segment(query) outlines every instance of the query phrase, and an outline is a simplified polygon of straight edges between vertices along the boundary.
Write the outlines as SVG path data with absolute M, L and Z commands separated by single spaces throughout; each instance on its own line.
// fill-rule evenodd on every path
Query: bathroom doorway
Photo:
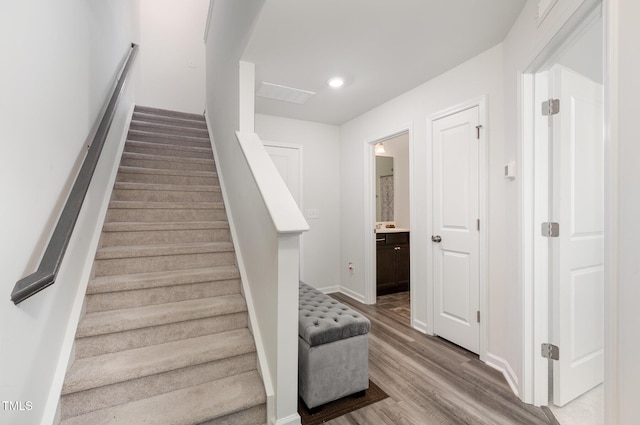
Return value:
M 367 238 L 367 252 L 369 256 L 369 264 L 367 268 L 370 272 L 367 281 L 367 304 L 381 303 L 407 325 L 411 325 L 412 297 L 411 276 L 411 135 L 409 128 L 366 142 L 366 156 L 369 168 L 366 198 L 368 198 L 370 207 L 367 212 L 367 221 L 370 225 L 372 238 Z

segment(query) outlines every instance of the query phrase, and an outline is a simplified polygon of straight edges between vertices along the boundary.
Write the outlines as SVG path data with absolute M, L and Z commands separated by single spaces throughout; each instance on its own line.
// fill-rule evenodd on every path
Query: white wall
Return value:
M 598 19 L 583 30 L 559 57 L 557 63 L 573 70 L 597 83 L 603 84 L 603 68 L 602 64 L 603 60 L 602 56 L 603 48 L 603 23 L 602 19 Z
M 613 191 L 614 210 L 612 219 L 617 221 L 618 228 L 613 240 L 613 249 L 618 255 L 611 260 L 613 276 L 617 275 L 617 282 L 612 282 L 618 292 L 614 294 L 611 318 L 617 325 L 617 345 L 611 360 L 618 365 L 607 393 L 612 399 L 612 407 L 620 425 L 637 424 L 640 417 L 639 389 L 640 373 L 638 362 L 640 355 L 640 337 L 638 331 L 638 306 L 640 302 L 640 258 L 638 244 L 640 237 L 640 201 L 638 195 L 640 145 L 638 141 L 637 121 L 640 115 L 638 75 L 640 75 L 640 57 L 637 46 L 640 35 L 638 24 L 640 17 L 640 3 L 636 0 L 617 0 L 609 2 L 617 14 L 618 24 L 610 33 L 614 38 L 612 45 L 617 54 L 613 56 L 615 84 L 612 111 L 619 113 L 614 123 L 613 152 L 615 164 L 612 172 L 614 180 Z
M 320 213 L 320 219 L 307 219 L 311 229 L 302 236 L 301 255 L 301 277 L 303 281 L 319 289 L 336 288 L 340 283 L 338 270 L 340 232 L 339 215 L 340 174 L 339 163 L 339 128 L 335 126 L 266 115 L 255 114 L 255 130 L 263 141 L 302 145 L 302 210 L 305 214 L 310 209 L 317 209 Z
M 234 0 L 217 0 L 212 4 L 210 25 L 206 40 L 207 62 L 207 121 L 213 137 L 212 142 L 243 283 L 243 290 L 248 305 L 251 328 L 255 338 L 259 359 L 259 367 L 266 386 L 268 423 L 300 425 L 300 418 L 297 412 L 297 316 L 299 233 L 307 228 L 304 220 L 285 184 L 260 141 L 253 132 L 254 73 L 252 64 L 238 62 L 265 1 L 241 2 Z M 240 128 L 244 132 L 237 139 L 235 132 Z
M 504 69 L 505 135 L 504 156 L 507 161 L 516 160 L 517 178 L 508 187 L 502 208 L 504 212 L 504 220 L 501 224 L 509 237 L 504 240 L 505 250 L 501 259 L 502 269 L 502 277 L 495 287 L 503 299 L 512 301 L 500 303 L 501 321 L 491 323 L 491 332 L 497 332 L 504 336 L 501 340 L 503 345 L 498 350 L 503 352 L 519 381 L 518 386 L 523 397 L 529 397 L 528 390 L 530 383 L 522 381 L 529 376 L 523 368 L 523 355 L 532 353 L 524 353 L 522 349 L 523 335 L 523 298 L 531 296 L 531 292 L 524 292 L 523 268 L 524 254 L 522 247 L 522 229 L 524 225 L 520 220 L 524 195 L 522 183 L 523 168 L 522 153 L 521 91 L 521 75 L 527 70 L 542 51 L 581 5 L 592 0 L 558 0 L 544 21 L 539 26 L 536 20 L 538 0 L 529 0 L 504 41 Z
M 493 48 L 432 80 L 341 126 L 341 284 L 351 293 L 364 299 L 365 285 L 363 268 L 364 260 L 364 234 L 372 229 L 364 229 L 364 143 L 390 135 L 408 123 L 413 130 L 413 148 L 414 186 L 411 196 L 415 205 L 415 214 L 412 218 L 412 258 L 417 259 L 412 264 L 412 283 L 415 306 L 414 317 L 423 324 L 429 324 L 431 319 L 427 314 L 427 277 L 430 272 L 426 266 L 431 233 L 431 225 L 428 215 L 430 202 L 426 195 L 426 189 L 431 182 L 426 164 L 430 161 L 427 148 L 427 117 L 438 112 L 466 101 L 488 95 L 488 123 L 487 127 L 489 151 L 489 224 L 489 289 L 492 296 L 487 314 L 491 324 L 498 329 L 490 332 L 488 350 L 503 358 L 510 354 L 511 346 L 517 344 L 516 339 L 506 340 L 502 331 L 513 303 L 502 295 L 503 287 L 513 285 L 513 281 L 507 281 L 503 273 L 506 235 L 502 225 L 505 210 L 504 195 L 508 185 L 502 175 L 504 162 L 503 112 L 502 45 L 498 45 Z M 354 261 L 356 268 L 353 274 L 348 273 L 345 266 L 349 261 Z
M 139 86 L 137 101 L 140 105 L 193 113 L 202 114 L 205 107 L 205 47 L 203 38 L 210 0 L 139 0 L 140 19 L 140 52 Z
M 4 58 L 0 83 L 0 186 L 3 206 L 0 210 L 0 289 L 2 293 L 0 300 L 0 400 L 32 402 L 32 411 L 13 413 L 0 409 L 0 424 L 40 424 L 59 361 L 66 362 L 61 356 L 68 324 L 77 293 L 86 284 L 95 249 L 96 233 L 110 174 L 109 164 L 100 163 L 97 172 L 100 185 L 92 185 L 77 226 L 83 231 L 74 233 L 56 283 L 15 307 L 9 298 L 15 282 L 35 270 L 86 151 L 85 141 L 104 102 L 131 42 L 135 41 L 135 11 L 130 1 L 68 0 L 57 2 L 37 0 L 4 2 L 0 6 L 0 53 Z M 130 93 L 120 106 L 105 154 L 113 161 L 124 132 L 125 116 L 134 101 Z
M 240 89 L 239 60 L 264 2 L 246 3 L 218 0 L 213 3 L 210 26 L 206 40 L 207 76 L 207 106 L 206 117 L 211 133 L 217 168 L 223 185 L 227 211 L 234 236 L 234 244 L 240 260 L 247 257 L 248 280 L 271 282 L 277 278 L 277 243 L 276 232 L 236 137 L 240 121 Z M 263 297 L 257 305 L 259 317 L 268 317 L 262 329 L 269 340 L 276 341 L 276 305 L 273 301 L 277 294 L 258 294 Z M 275 368 L 274 362 L 268 366 Z

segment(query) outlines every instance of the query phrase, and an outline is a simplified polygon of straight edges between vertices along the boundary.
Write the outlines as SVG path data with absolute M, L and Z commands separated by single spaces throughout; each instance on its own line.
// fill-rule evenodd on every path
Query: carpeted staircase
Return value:
M 141 424 L 188 424 L 245 425 L 266 423 L 266 400 L 263 383 L 256 370 L 257 362 L 255 344 L 249 329 L 246 303 L 240 292 L 239 276 L 206 125 L 202 116 L 136 107 L 113 192 L 94 265 L 94 276 L 89 284 L 85 301 L 85 313 L 78 326 L 74 351 L 75 358 L 66 375 L 61 397 L 60 416 L 62 425 Z

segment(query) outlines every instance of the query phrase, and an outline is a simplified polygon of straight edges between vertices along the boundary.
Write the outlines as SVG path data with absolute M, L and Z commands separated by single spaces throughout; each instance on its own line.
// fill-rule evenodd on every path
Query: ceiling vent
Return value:
M 275 84 L 262 82 L 256 93 L 256 95 L 261 97 L 298 104 L 304 104 L 310 100 L 316 93 L 315 92 L 298 89 Z

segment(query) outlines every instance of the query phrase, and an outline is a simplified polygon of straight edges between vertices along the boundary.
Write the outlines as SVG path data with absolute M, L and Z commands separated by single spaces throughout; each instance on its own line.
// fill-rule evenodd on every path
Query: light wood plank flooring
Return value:
M 480 362 L 477 356 L 440 338 L 427 336 L 409 327 L 409 312 L 408 293 L 380 296 L 377 304 L 372 306 L 361 304 L 342 294 L 330 294 L 335 298 L 361 312 L 371 320 L 371 331 L 369 335 L 369 364 L 370 376 L 390 397 L 386 399 L 326 423 L 332 425 L 430 425 L 453 424 L 488 425 L 557 425 L 553 417 L 539 408 L 524 404 L 515 396 L 500 373 Z

